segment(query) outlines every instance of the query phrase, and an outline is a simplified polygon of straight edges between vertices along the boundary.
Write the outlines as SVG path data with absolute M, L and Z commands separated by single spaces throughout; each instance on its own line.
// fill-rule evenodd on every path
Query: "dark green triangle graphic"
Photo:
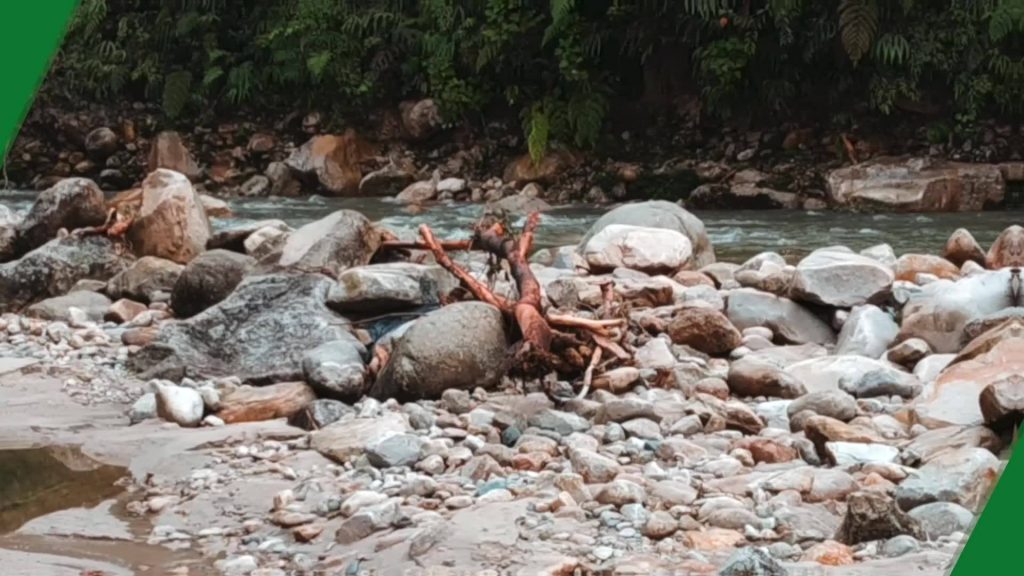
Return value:
M 1018 573 L 1018 569 L 1009 567 L 1013 561 L 1011 552 L 1020 542 L 1019 531 L 1021 518 L 1024 518 L 1024 498 L 1020 492 L 1024 474 L 1020 459 L 1011 458 L 1005 466 L 998 482 L 968 537 L 968 539 L 949 576 L 969 576 Z
M 0 161 L 6 161 L 6 155 L 29 108 L 36 92 L 49 67 L 50 63 L 60 44 L 70 18 L 78 4 L 77 0 L 7 0 L 0 3 L 0 52 L 3 56 L 4 85 L 0 93 Z

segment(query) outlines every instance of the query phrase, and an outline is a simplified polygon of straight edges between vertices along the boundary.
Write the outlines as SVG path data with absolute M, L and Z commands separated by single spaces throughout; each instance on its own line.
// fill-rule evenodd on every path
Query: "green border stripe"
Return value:
M 0 161 L 5 161 L 7 153 L 24 118 L 58 48 L 78 0 L 0 0 L 0 52 L 3 63 L 3 87 L 0 92 Z

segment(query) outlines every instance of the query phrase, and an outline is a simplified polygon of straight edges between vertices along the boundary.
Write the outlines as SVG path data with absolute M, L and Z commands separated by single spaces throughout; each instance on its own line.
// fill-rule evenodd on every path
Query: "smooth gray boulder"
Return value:
M 114 300 L 125 298 L 144 303 L 150 303 L 158 293 L 169 293 L 173 287 L 184 267 L 176 262 L 152 256 L 144 256 L 136 261 L 128 268 L 109 280 L 105 292 Z
M 790 290 L 791 297 L 796 300 L 838 307 L 850 307 L 871 302 L 887 293 L 895 280 L 895 274 L 891 268 L 874 259 L 837 248 L 823 248 L 813 252 L 798 263 Z
M 218 249 L 205 252 L 192 260 L 180 273 L 170 289 L 171 295 L 171 306 L 178 317 L 191 317 L 225 299 L 254 268 L 257 262 L 250 256 L 226 250 Z
M 889 314 L 874 305 L 862 305 L 854 307 L 839 333 L 836 351 L 836 355 L 858 355 L 877 359 L 883 355 L 899 333 L 899 327 Z
M 440 397 L 444 390 L 451 388 L 471 390 L 477 387 L 492 388 L 498 384 L 505 372 L 506 349 L 509 345 L 501 312 L 490 305 L 478 302 L 462 302 L 446 306 L 416 320 L 394 344 L 390 360 L 381 371 L 369 394 L 378 399 L 396 398 L 402 401 Z

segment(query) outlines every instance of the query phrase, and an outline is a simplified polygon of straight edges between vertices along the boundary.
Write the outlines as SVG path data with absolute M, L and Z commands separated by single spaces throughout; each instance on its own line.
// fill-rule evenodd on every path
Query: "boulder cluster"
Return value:
M 1024 304 L 1019 267 L 1024 266 L 1024 228 L 1011 226 L 985 251 L 966 230 L 955 231 L 941 255 L 895 253 L 885 244 L 857 252 L 843 246 L 821 247 L 794 263 L 770 251 L 740 263 L 718 262 L 702 222 L 676 204 L 655 201 L 619 206 L 601 217 L 577 245 L 541 250 L 530 257 L 546 310 L 596 318 L 610 290 L 628 327 L 618 344 L 628 359 L 607 371 L 598 365 L 588 394 L 579 394 L 582 380 L 513 381 L 505 375 L 515 331 L 498 309 L 482 302 L 460 301 L 459 281 L 422 251 L 407 259 L 385 254 L 387 232 L 357 212 L 341 210 L 297 229 L 273 220 L 213 233 L 202 201 L 184 174 L 161 168 L 149 174 L 124 238 L 74 232 L 109 218 L 102 194 L 88 180 L 65 180 L 42 194 L 25 218 L 0 225 L 0 238 L 12 238 L 0 274 L 1 335 L 23 342 L 26 333 L 65 352 L 99 342 L 146 385 L 129 412 L 133 423 L 159 417 L 188 428 L 284 418 L 297 431 L 294 440 L 223 445 L 217 465 L 175 485 L 151 489 L 141 511 L 188 506 L 189 492 L 232 491 L 250 474 L 274 473 L 296 484 L 276 496 L 265 519 L 248 519 L 230 553 L 219 565 L 227 574 L 359 566 L 359 562 L 455 563 L 482 526 L 492 527 L 503 546 L 479 549 L 474 566 L 529 566 L 551 576 L 595 569 L 621 575 L 673 570 L 702 574 L 785 574 L 796 565 L 843 566 L 864 561 L 899 574 L 954 553 L 1002 470 L 1001 454 L 1024 412 Z M 487 259 L 466 252 L 453 257 L 475 277 L 510 295 L 517 289 L 507 276 L 489 280 Z M 323 542 L 369 552 L 366 558 L 341 560 Z M 201 538 L 162 527 L 155 541 Z M 274 464 L 248 473 L 243 461 Z M 324 458 L 311 466 L 297 454 Z

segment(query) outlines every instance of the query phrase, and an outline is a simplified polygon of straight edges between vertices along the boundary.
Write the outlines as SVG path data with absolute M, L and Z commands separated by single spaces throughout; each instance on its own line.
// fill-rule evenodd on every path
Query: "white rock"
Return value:
M 611 224 L 606 227 L 589 239 L 583 250 L 583 256 L 592 268 L 601 269 L 612 269 L 622 267 L 651 273 L 675 271 L 690 263 L 693 253 L 693 249 L 689 239 L 681 233 L 667 229 Z
M 157 414 L 165 420 L 176 423 L 184 427 L 195 427 L 202 421 L 204 408 L 203 399 L 199 392 L 193 389 L 158 383 L 156 395 Z

